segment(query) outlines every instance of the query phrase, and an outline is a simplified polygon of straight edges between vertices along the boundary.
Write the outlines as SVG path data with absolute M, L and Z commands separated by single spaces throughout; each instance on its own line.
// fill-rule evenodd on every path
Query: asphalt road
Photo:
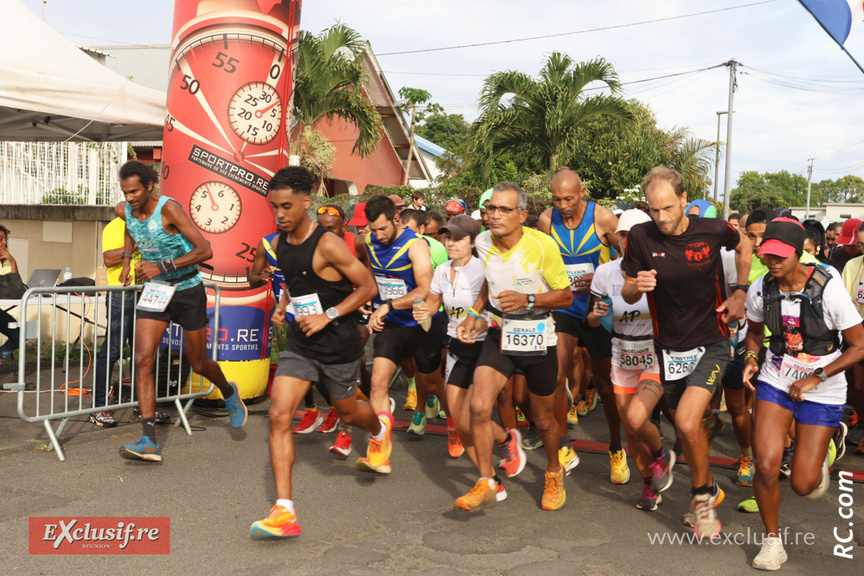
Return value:
M 749 565 L 759 548 L 752 539 L 761 533 L 760 516 L 738 512 L 734 506 L 751 491 L 734 485 L 734 470 L 716 466 L 713 472 L 728 496 L 718 510 L 724 532 L 744 543 L 652 544 L 651 537 L 693 534 L 680 522 L 689 505 L 689 475 L 684 466 L 675 467 L 676 479 L 657 512 L 640 511 L 634 505 L 642 489 L 637 478 L 622 487 L 610 484 L 608 456 L 582 452 L 580 465 L 566 481 L 567 503 L 560 512 L 540 510 L 544 461 L 543 449 L 529 453 L 527 467 L 519 477 L 506 481 L 508 499 L 476 515 L 452 508 L 454 500 L 472 487 L 477 475 L 466 457 L 450 459 L 444 436 L 428 435 L 416 441 L 402 431 L 394 432 L 393 474 L 380 476 L 356 472 L 354 462 L 366 441 L 355 435 L 355 450 L 346 461 L 326 452 L 333 435 L 296 436 L 298 457 L 294 470 L 296 507 L 303 534 L 289 541 L 257 541 L 250 538 L 249 524 L 265 516 L 275 499 L 268 449 L 267 402 L 252 406 L 245 430 L 231 431 L 226 419 L 193 415 L 194 436 L 186 436 L 182 428 L 159 426 L 164 462 L 156 465 L 125 461 L 118 456 L 118 447 L 140 437 L 140 425 L 126 422 L 111 430 L 96 429 L 80 417 L 64 435 L 65 463 L 41 448 L 45 435 L 39 425 L 23 423 L 14 416 L 15 394 L 1 393 L 0 398 L 0 543 L 0 573 L 5 575 L 66 574 L 185 574 L 210 575 L 281 574 L 299 575 L 466 574 L 546 575 L 595 574 L 755 574 Z M 790 560 L 781 568 L 784 574 L 859 574 L 864 566 L 864 486 L 856 483 L 851 491 L 853 519 L 839 518 L 839 487 L 835 478 L 826 496 L 815 502 L 795 496 L 784 480 L 781 526 L 789 526 L 789 534 L 812 534 L 812 544 L 786 545 Z M 28 551 L 28 517 L 170 516 L 170 555 L 31 555 Z M 601 408 L 581 420 L 571 439 L 602 441 L 606 432 Z M 834 557 L 835 533 L 846 534 L 851 520 L 855 536 L 852 560 Z M 734 438 L 730 427 L 715 444 L 715 451 L 734 453 Z M 673 437 L 670 427 L 663 425 L 668 445 Z M 405 422 L 409 415 L 398 408 L 396 418 Z M 864 458 L 847 455 L 859 469 Z M 128 422 L 128 411 L 116 414 Z M 405 393 L 396 392 L 400 407 Z

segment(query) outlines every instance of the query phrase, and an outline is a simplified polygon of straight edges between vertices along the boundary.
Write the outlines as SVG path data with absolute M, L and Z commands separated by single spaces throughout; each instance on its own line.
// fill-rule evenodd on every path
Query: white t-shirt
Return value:
M 476 302 L 484 281 L 484 268 L 482 263 L 477 257 L 472 257 L 465 267 L 456 267 L 454 282 L 450 282 L 450 274 L 454 262 L 450 260 L 440 266 L 435 271 L 430 286 L 430 293 L 443 296 L 443 304 L 445 311 L 449 318 L 447 334 L 453 338 L 457 338 L 457 327 L 468 317 L 468 311 Z M 482 316 L 489 322 L 491 319 L 488 312 L 480 311 Z M 486 335 L 485 331 L 475 340 L 480 341 L 485 339 Z
M 780 390 L 787 393 L 792 383 L 799 378 L 793 378 L 803 370 L 811 373 L 815 368 L 827 366 L 842 354 L 839 350 L 825 356 L 813 356 L 802 352 L 796 357 L 785 354 L 781 356 L 772 354 L 769 348 L 758 379 Z M 825 323 L 828 329 L 842 331 L 860 323 L 861 319 L 842 283 L 832 278 L 824 287 L 822 302 Z M 844 404 L 846 400 L 847 383 L 844 371 L 829 378 L 814 389 L 804 394 L 804 399 L 816 403 L 833 405 Z M 798 330 L 800 323 L 800 302 L 784 299 L 781 304 L 781 311 L 787 350 L 796 350 L 803 346 Z M 763 276 L 750 287 L 746 302 L 746 315 L 750 321 L 762 323 L 764 319 L 764 304 L 762 292 Z
M 608 297 L 612 299 L 611 310 L 614 316 L 613 331 L 618 335 L 640 337 L 651 336 L 654 332 L 648 300 L 644 294 L 636 304 L 630 304 L 625 301 L 622 295 L 622 291 L 625 281 L 621 268 L 622 260 L 618 259 L 601 265 L 596 269 L 591 286 L 591 293 L 598 298 Z M 612 337 L 612 356 L 611 361 L 614 366 L 621 367 L 621 347 L 619 338 Z M 653 345 L 650 340 L 645 340 L 652 352 L 653 358 Z

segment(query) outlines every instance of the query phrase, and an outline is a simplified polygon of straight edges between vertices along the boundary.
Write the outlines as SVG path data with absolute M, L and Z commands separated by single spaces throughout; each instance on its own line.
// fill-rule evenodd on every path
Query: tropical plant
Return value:
M 665 165 L 676 170 L 682 175 L 684 182 L 684 187 L 690 199 L 704 198 L 711 182 L 710 173 L 714 166 L 714 152 L 716 143 L 707 140 L 692 136 L 686 128 L 676 128 L 667 133 L 668 139 L 666 154 Z
M 313 127 L 322 117 L 331 120 L 338 117 L 355 127 L 359 134 L 351 152 L 362 157 L 367 157 L 376 151 L 380 143 L 383 127 L 379 112 L 365 91 L 364 86 L 367 77 L 362 58 L 366 45 L 355 30 L 341 24 L 337 24 L 316 36 L 306 31 L 301 32 L 298 39 L 297 70 L 293 98 L 293 113 L 298 121 L 308 127 Z M 296 145 L 302 146 L 302 141 L 297 141 Z
M 496 156 L 508 151 L 518 153 L 527 147 L 537 154 L 539 165 L 535 171 L 553 170 L 569 159 L 573 151 L 578 127 L 596 116 L 620 117 L 628 125 L 635 119 L 626 102 L 617 96 L 620 91 L 620 83 L 612 65 L 603 58 L 577 63 L 565 54 L 553 52 L 540 71 L 539 79 L 518 71 L 506 71 L 493 74 L 485 80 L 480 99 L 481 114 L 476 124 L 474 147 L 486 161 L 487 167 Z M 585 89 L 591 82 L 603 82 L 612 93 L 586 96 Z

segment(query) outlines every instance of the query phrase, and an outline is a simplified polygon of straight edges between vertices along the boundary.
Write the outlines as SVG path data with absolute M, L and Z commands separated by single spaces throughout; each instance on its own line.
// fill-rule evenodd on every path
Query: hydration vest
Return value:
M 763 294 L 765 322 L 771 333 L 769 350 L 775 355 L 782 355 L 787 353 L 781 309 L 782 299 L 789 298 L 798 301 L 800 306 L 800 328 L 803 345 L 801 352 L 816 356 L 825 356 L 839 349 L 839 331 L 828 329 L 824 321 L 823 304 L 822 298 L 825 286 L 832 277 L 826 270 L 816 267 L 808 279 L 802 292 L 794 294 L 781 294 L 777 280 L 769 274 L 763 278 Z M 791 355 L 798 356 L 796 352 Z

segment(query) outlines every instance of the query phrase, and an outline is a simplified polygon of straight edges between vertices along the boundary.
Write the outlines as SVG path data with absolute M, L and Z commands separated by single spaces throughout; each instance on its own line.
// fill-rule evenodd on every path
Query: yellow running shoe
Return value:
M 545 481 L 544 490 L 541 502 L 542 509 L 552 511 L 561 509 L 564 505 L 566 501 L 566 494 L 564 486 L 564 479 L 565 475 L 563 469 L 559 469 L 556 473 L 545 472 Z
M 358 459 L 356 465 L 358 470 L 363 471 L 372 471 L 384 474 L 389 474 L 391 470 L 389 458 L 392 452 L 392 434 L 393 418 L 390 413 L 383 412 L 378 414 L 378 417 L 385 429 L 385 436 L 380 440 L 376 440 L 370 436 L 367 452 L 367 457 Z
M 417 404 L 417 394 L 416 390 L 408 390 L 406 401 L 403 407 L 404 410 L 409 411 L 415 411 Z
M 627 462 L 626 454 L 623 449 L 616 452 L 609 452 L 610 458 L 610 463 L 611 471 L 610 478 L 613 483 L 618 485 L 625 484 L 630 480 L 630 471 Z
M 251 536 L 256 539 L 282 538 L 295 537 L 301 535 L 301 530 L 296 518 L 296 513 L 289 512 L 286 508 L 276 505 L 271 508 L 269 516 L 265 519 L 254 522 L 251 526 Z
M 455 502 L 455 507 L 472 512 L 476 512 L 488 505 L 497 501 L 496 490 L 489 487 L 489 480 L 481 477 L 475 484 L 469 493 L 458 498 Z
M 583 399 L 576 403 L 574 407 L 576 410 L 578 416 L 586 416 L 588 412 L 588 406 L 586 401 L 587 400 Z
M 586 397 L 587 411 L 589 412 L 595 410 L 597 406 L 598 402 L 598 398 L 597 391 L 596 387 L 594 388 L 590 388 L 587 390 Z
M 578 408 L 575 403 L 568 412 L 567 419 L 568 428 L 575 428 L 578 424 Z
M 565 471 L 565 475 L 570 475 L 571 470 L 578 466 L 580 462 L 579 457 L 574 449 L 570 445 L 560 448 L 558 453 L 559 457 L 559 461 L 562 467 Z

